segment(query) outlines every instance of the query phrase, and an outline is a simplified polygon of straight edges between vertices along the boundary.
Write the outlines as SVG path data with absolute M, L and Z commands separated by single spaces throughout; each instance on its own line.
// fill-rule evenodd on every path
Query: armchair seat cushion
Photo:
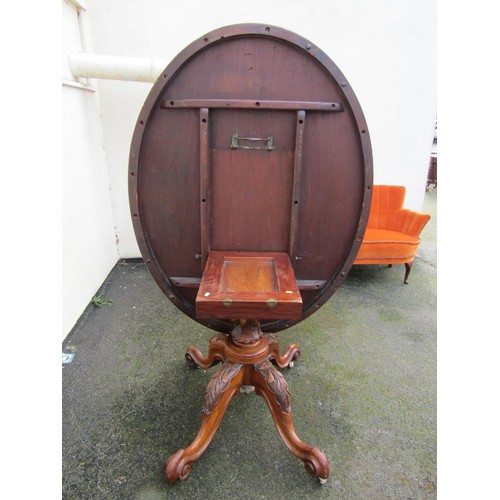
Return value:
M 366 229 L 364 238 L 355 262 L 357 264 L 370 264 L 387 263 L 391 261 L 395 263 L 405 263 L 413 260 L 416 254 L 420 242 L 420 238 L 401 232 L 383 229 Z

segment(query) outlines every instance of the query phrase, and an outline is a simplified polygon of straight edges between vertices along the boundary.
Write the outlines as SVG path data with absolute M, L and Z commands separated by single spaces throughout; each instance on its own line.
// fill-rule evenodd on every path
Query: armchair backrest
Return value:
M 406 212 L 403 207 L 406 191 L 405 186 L 379 185 L 374 185 L 373 189 L 371 207 L 367 228 L 372 229 L 384 229 L 397 231 L 402 229 L 405 220 Z

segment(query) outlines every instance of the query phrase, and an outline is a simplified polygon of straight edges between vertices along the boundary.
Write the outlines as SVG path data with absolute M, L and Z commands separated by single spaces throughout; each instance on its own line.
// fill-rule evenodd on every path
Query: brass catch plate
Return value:
M 277 306 L 278 302 L 275 298 L 269 298 L 266 302 L 267 306 L 271 309 L 272 309 Z
M 251 137 L 239 137 L 237 132 L 233 132 L 231 139 L 231 149 L 261 150 L 265 150 L 270 151 L 274 150 L 273 135 L 270 133 L 267 138 Z M 251 145 L 253 141 L 261 142 L 265 142 L 265 145 Z M 245 143 L 241 144 L 240 145 L 240 141 L 242 141 Z M 250 144 L 245 144 L 247 141 Z

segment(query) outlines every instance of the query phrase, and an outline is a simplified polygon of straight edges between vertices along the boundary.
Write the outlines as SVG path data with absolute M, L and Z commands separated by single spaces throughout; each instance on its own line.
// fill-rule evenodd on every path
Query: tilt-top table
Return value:
M 129 170 L 129 190 L 132 219 L 140 250 L 154 279 L 172 303 L 191 318 L 217 332 L 210 341 L 206 357 L 195 346 L 188 346 L 186 361 L 205 368 L 221 363 L 206 389 L 200 429 L 193 443 L 171 455 L 166 464 L 166 477 L 170 484 L 187 477 L 195 460 L 204 452 L 214 435 L 235 392 L 254 390 L 266 400 L 278 431 L 287 447 L 304 462 L 307 472 L 325 481 L 329 474 L 329 461 L 321 451 L 300 441 L 293 428 L 289 387 L 278 368 L 286 368 L 300 353 L 295 343 L 281 354 L 277 332 L 297 324 L 319 309 L 341 285 L 352 265 L 362 241 L 370 208 L 373 168 L 368 129 L 359 104 L 349 83 L 334 63 L 315 45 L 295 33 L 270 25 L 248 24 L 225 27 L 211 32 L 189 45 L 169 64 L 152 89 L 138 117 L 131 146 Z

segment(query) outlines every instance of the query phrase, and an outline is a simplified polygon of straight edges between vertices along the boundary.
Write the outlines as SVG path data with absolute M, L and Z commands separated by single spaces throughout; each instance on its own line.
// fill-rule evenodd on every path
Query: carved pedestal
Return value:
M 170 456 L 166 463 L 166 476 L 168 483 L 174 483 L 180 479 L 185 479 L 191 471 L 191 464 L 202 455 L 217 431 L 225 411 L 231 399 L 243 386 L 254 386 L 256 393 L 264 398 L 271 412 L 274 422 L 281 437 L 291 452 L 303 461 L 307 472 L 323 481 L 327 479 L 329 472 L 329 464 L 327 458 L 321 451 L 302 442 L 295 433 L 291 413 L 291 401 L 289 387 L 282 374 L 273 366 L 272 361 L 282 368 L 287 366 L 301 354 L 296 344 L 288 347 L 282 356 L 279 352 L 279 342 L 276 334 L 262 334 L 257 321 L 242 321 L 234 326 L 230 336 L 218 334 L 210 339 L 208 355 L 204 356 L 195 346 L 189 346 L 186 355 L 186 360 L 206 369 L 222 361 L 222 364 L 213 376 L 206 388 L 201 426 L 195 439 L 190 445 Z

